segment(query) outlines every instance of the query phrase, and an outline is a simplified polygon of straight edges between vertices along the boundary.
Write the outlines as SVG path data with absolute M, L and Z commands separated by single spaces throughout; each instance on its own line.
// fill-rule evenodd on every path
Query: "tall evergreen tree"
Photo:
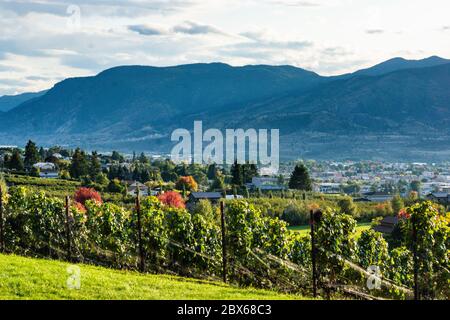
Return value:
M 212 191 L 221 191 L 225 189 L 225 185 L 224 178 L 221 172 L 219 171 L 217 171 L 214 179 L 210 189 Z
M 39 155 L 41 160 L 44 159 L 48 158 L 47 157 L 47 153 L 43 147 L 40 147 L 39 151 Z
M 147 158 L 143 152 L 142 152 L 140 156 L 139 157 L 139 162 L 143 164 L 147 164 L 149 163 L 149 159 Z
M 25 156 L 24 163 L 25 167 L 29 170 L 35 164 L 40 161 L 40 157 L 38 149 L 35 143 L 30 140 L 29 140 L 25 148 Z
M 141 179 L 141 173 L 138 166 L 136 165 L 134 168 L 132 178 L 133 176 L 133 180 L 137 181 Z
M 122 162 L 124 161 L 124 157 L 118 152 L 117 151 L 113 151 L 111 157 L 112 160 L 115 161 Z
M 289 183 L 289 188 L 292 189 L 307 191 L 312 191 L 312 182 L 307 169 L 303 164 L 298 164 L 295 168 L 291 175 Z
M 100 160 L 96 151 L 93 151 L 91 157 L 89 167 L 89 174 L 93 180 L 94 179 L 98 176 L 98 175 L 102 173 L 101 168 L 101 164 Z
M 150 173 L 148 169 L 144 168 L 141 173 L 140 178 L 141 182 L 145 183 L 146 182 L 150 181 L 151 179 Z
M 244 197 L 248 199 L 250 198 L 250 194 L 248 189 L 246 185 L 244 188 Z
M 234 185 L 241 186 L 243 185 L 243 181 L 242 166 L 235 159 L 235 161 L 230 170 L 232 177 L 231 183 Z
M 208 167 L 207 176 L 209 180 L 211 180 L 215 179 L 216 175 L 217 167 L 215 163 L 208 165 Z
M 258 169 L 256 165 L 257 164 L 253 164 L 247 163 L 243 165 L 242 166 L 242 171 L 243 179 L 244 183 L 251 183 L 253 178 L 259 176 Z
M 76 178 L 77 179 L 81 177 L 89 174 L 89 167 L 87 158 L 85 153 L 78 148 L 77 148 L 74 153 L 72 157 L 72 161 L 70 169 L 70 174 L 72 178 Z

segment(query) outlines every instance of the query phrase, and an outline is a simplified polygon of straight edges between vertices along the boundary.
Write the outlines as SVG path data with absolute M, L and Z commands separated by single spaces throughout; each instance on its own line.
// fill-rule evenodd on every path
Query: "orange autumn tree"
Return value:
M 159 195 L 158 198 L 160 202 L 171 207 L 178 208 L 185 208 L 185 203 L 182 197 L 178 192 L 172 191 L 168 191 L 163 194 Z
M 184 176 L 180 177 L 176 184 L 175 188 L 179 190 L 194 191 L 198 191 L 198 185 L 194 178 L 191 176 Z

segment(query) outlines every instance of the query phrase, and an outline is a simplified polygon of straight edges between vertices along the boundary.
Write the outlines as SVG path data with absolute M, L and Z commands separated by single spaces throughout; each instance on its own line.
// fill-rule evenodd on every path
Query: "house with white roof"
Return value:
M 35 164 L 34 163 L 33 167 L 39 170 L 39 176 L 42 178 L 57 178 L 59 177 L 58 170 L 55 164 L 50 162 L 40 162 Z

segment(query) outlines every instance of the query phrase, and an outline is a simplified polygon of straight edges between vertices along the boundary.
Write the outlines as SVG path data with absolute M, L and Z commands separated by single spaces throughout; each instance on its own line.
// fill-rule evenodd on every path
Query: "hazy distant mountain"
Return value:
M 68 79 L 58 84 L 41 97 L 28 101 L 0 116 L 0 143 L 24 143 L 26 139 L 33 138 L 39 143 L 76 145 L 103 150 L 114 148 L 123 150 L 170 151 L 170 134 L 175 127 L 191 129 L 194 120 L 204 120 L 205 127 L 224 128 L 280 128 L 281 155 L 284 159 L 302 157 L 340 159 L 345 158 L 418 159 L 447 159 L 450 154 L 450 65 L 444 59 L 433 57 L 421 61 L 393 59 L 372 68 L 356 72 L 350 77 L 322 77 L 314 73 L 288 66 L 257 66 L 233 67 L 223 64 L 199 64 L 162 68 L 134 66 L 109 69 L 94 77 Z
M 303 94 L 294 94 L 267 102 L 252 105 L 241 111 L 241 116 L 237 117 L 228 111 L 212 117 L 211 122 L 224 121 L 218 126 L 227 124 L 232 127 L 271 127 L 280 128 L 284 138 L 284 154 L 294 158 L 298 153 L 315 158 L 380 158 L 403 159 L 407 158 L 428 159 L 448 159 L 450 152 L 450 64 L 435 67 L 403 70 L 372 77 L 365 76 L 330 82 L 322 85 Z
M 30 93 L 25 93 L 17 95 L 8 95 L 0 96 L 0 111 L 5 112 L 10 110 L 31 99 L 39 97 L 43 95 L 47 91 L 40 91 L 42 92 Z
M 375 76 L 380 75 L 386 74 L 391 72 L 396 71 L 407 69 L 412 69 L 430 67 L 437 66 L 450 63 L 450 59 L 445 59 L 435 56 L 433 56 L 428 58 L 420 60 L 408 60 L 400 57 L 394 58 L 376 65 L 370 68 L 360 70 L 355 72 L 351 74 L 352 76 L 359 75 Z

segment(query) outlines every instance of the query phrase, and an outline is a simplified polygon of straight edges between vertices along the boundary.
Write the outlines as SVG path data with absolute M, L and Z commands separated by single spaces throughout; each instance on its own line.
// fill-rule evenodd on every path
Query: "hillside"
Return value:
M 103 300 L 107 299 L 118 300 L 151 300 L 155 299 L 162 300 L 236 300 L 297 299 L 301 297 L 278 294 L 273 292 L 253 289 L 240 289 L 231 287 L 224 284 L 163 275 L 144 275 L 134 272 L 120 271 L 85 265 L 79 265 L 81 273 L 81 290 L 67 290 L 66 282 L 69 275 L 67 271 L 68 263 L 37 259 L 26 258 L 10 255 L 0 255 L 0 300 L 7 299 L 31 299 L 35 300 L 62 299 L 72 299 L 81 300 L 88 299 Z
M 25 93 L 17 95 L 5 95 L 0 97 L 0 112 L 6 112 L 13 109 L 23 103 L 32 99 L 37 98 L 45 94 L 46 91 L 40 91 L 42 92 L 30 93 Z
M 447 159 L 450 154 L 450 90 L 450 62 L 437 56 L 422 60 L 408 60 L 397 58 L 355 73 L 338 77 L 323 77 L 305 70 L 288 66 L 256 66 L 234 67 L 224 64 L 197 64 L 163 68 L 137 66 L 119 67 L 107 70 L 94 77 L 68 79 L 58 84 L 41 97 L 27 101 L 6 113 L 0 114 L 0 143 L 23 145 L 29 137 L 41 144 L 61 144 L 96 149 L 110 149 L 169 152 L 171 147 L 170 134 L 175 128 L 192 128 L 193 120 L 203 120 L 206 127 L 225 128 L 280 128 L 281 158 L 286 159 L 305 157 L 323 159 L 431 160 L 436 161 Z
M 291 95 L 265 103 L 254 104 L 241 111 L 241 116 L 237 116 L 232 112 L 224 112 L 211 119 L 211 123 L 220 119 L 231 127 L 279 127 L 284 135 L 280 140 L 285 154 L 290 152 L 293 158 L 296 152 L 315 158 L 348 158 L 403 159 L 408 158 L 415 159 L 432 158 L 436 159 L 448 157 L 448 152 L 443 151 L 450 149 L 450 92 L 448 88 L 450 84 L 450 63 L 440 66 L 427 68 L 402 70 L 379 76 L 364 76 L 330 82 L 304 94 Z

